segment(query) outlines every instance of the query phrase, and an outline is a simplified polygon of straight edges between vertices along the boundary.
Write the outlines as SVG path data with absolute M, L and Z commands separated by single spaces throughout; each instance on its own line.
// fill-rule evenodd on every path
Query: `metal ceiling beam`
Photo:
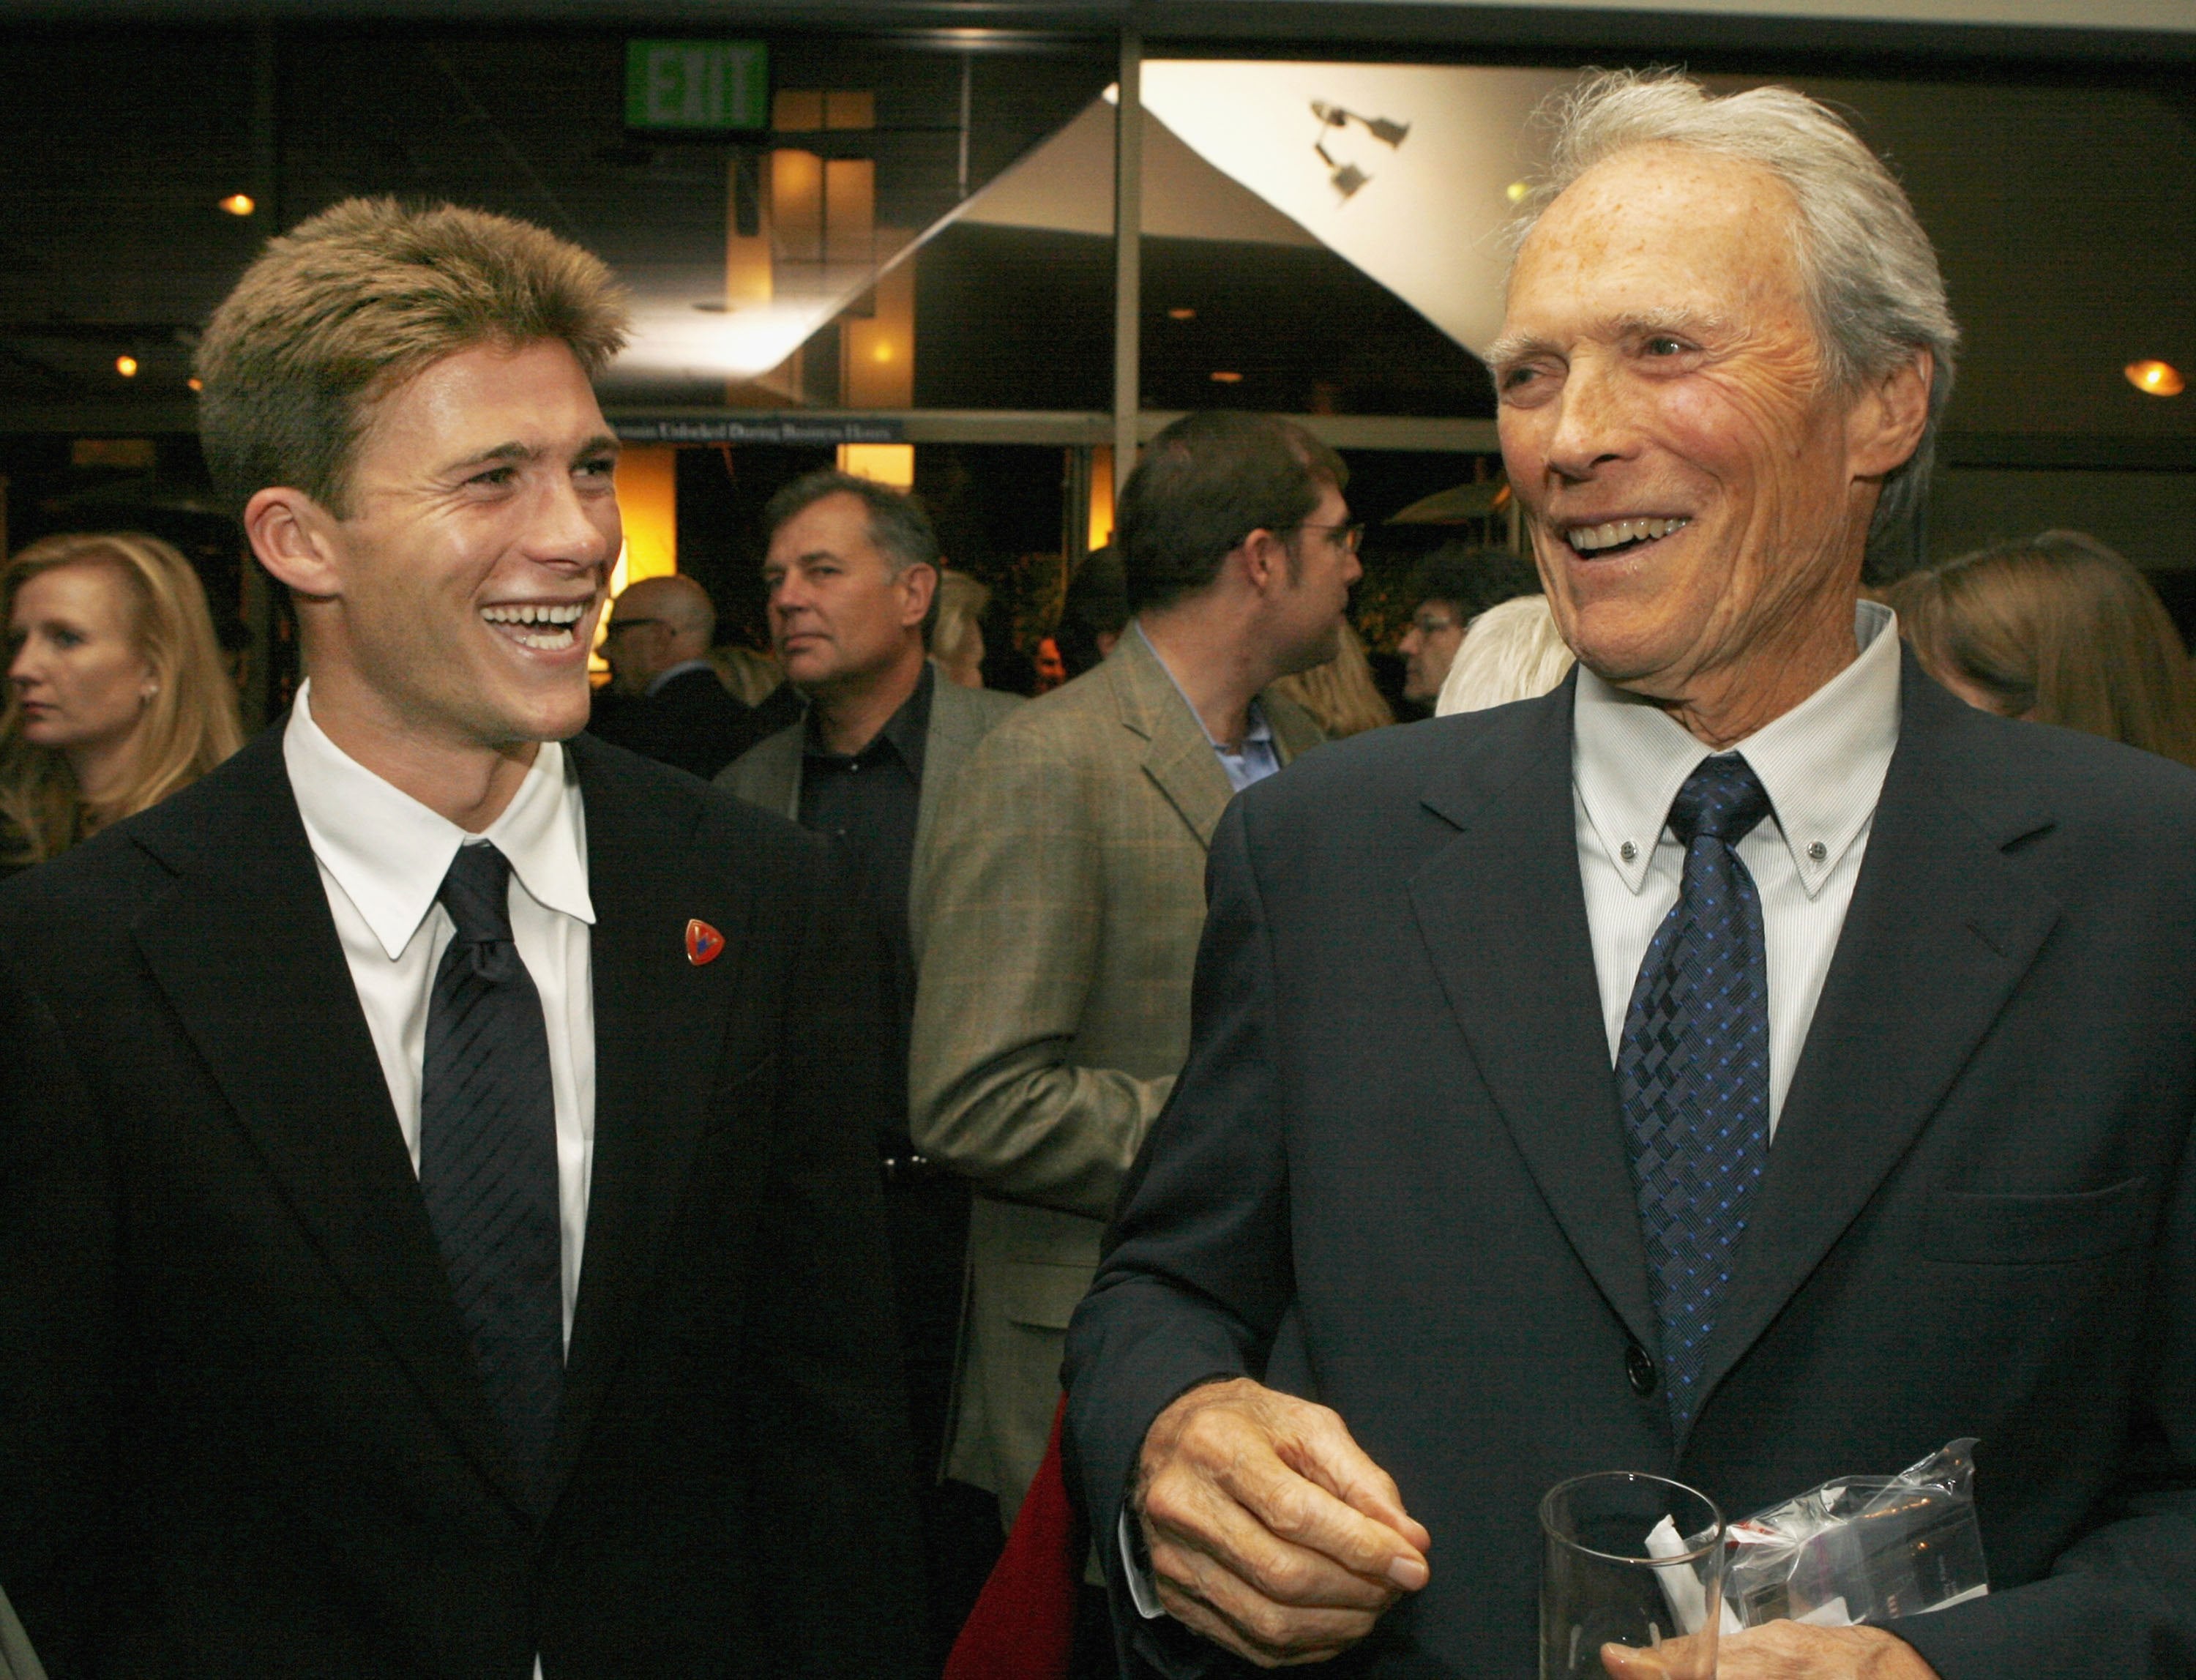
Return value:
M 1883 0 L 1902 17 L 1777 15 L 1741 9 L 1664 10 L 1582 4 L 1483 4 L 1476 0 L 9 0 L 9 19 L 89 25 L 113 22 L 534 24 L 624 27 L 850 32 L 930 37 L 945 50 L 1012 49 L 1066 34 L 1105 40 L 1131 28 L 1171 50 L 1350 49 L 1699 53 L 1736 55 L 1805 53 L 1809 62 L 1852 58 L 2136 66 L 2196 63 L 2196 22 L 2178 26 L 2171 7 L 2112 0 L 2089 10 L 2067 8 L 2068 21 L 2037 25 L 2035 8 L 2002 3 L 2006 22 L 1952 21 L 1962 10 L 1930 0 Z

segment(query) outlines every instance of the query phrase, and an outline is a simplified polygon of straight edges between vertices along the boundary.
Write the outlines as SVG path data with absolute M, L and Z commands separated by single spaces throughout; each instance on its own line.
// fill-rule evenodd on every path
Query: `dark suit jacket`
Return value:
M 1100 1532 L 1109 1535 L 1144 1429 L 1169 1400 L 1206 1374 L 1260 1371 L 1286 1309 L 1297 1308 L 1309 1377 L 1433 1533 L 1430 1585 L 1393 1610 L 1345 1669 L 1393 1676 L 1534 1674 L 1538 1498 L 1567 1476 L 1611 1468 L 1666 1473 L 1708 1492 L 1734 1518 L 1838 1475 L 1893 1472 L 1956 1436 L 1979 1436 L 1978 1499 L 1994 1596 L 1898 1626 L 1948 1680 L 2196 1672 L 2196 776 L 2175 764 L 2091 738 L 1970 711 L 1908 661 L 1899 741 L 1852 902 L 1716 1327 L 1696 1421 L 1674 1440 L 1664 1396 L 1627 1380 L 1657 1337 L 1574 841 L 1570 684 L 1543 701 L 1361 736 L 1315 754 L 1237 800 L 1215 840 L 1190 1061 L 1127 1189 L 1108 1256 L 1070 1336 L 1072 1454 Z M 1126 1631 L 1167 1667 L 1195 1662 L 1186 1632 L 1128 1618 Z
M 655 694 L 636 698 L 599 693 L 589 730 L 598 737 L 707 779 L 712 776 L 761 737 L 753 710 L 729 692 L 713 671 L 692 670 L 674 677 Z
M 680 775 L 582 737 L 570 744 L 587 807 L 598 1097 L 587 1245 L 546 1516 L 530 1515 L 479 1383 L 288 782 L 275 728 L 197 786 L 0 890 L 0 1576 L 56 1676 L 526 1677 L 537 1651 L 548 1677 L 899 1674 L 918 1648 L 904 1434 L 871 1140 L 885 1076 L 868 1047 L 885 1039 L 874 946 L 847 930 L 812 839 Z M 684 954 L 690 916 L 722 930 L 727 947 L 705 967 Z

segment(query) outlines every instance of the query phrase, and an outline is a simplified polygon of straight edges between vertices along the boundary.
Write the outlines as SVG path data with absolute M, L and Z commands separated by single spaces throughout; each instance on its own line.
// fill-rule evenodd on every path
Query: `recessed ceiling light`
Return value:
M 236 193 L 218 200 L 218 208 L 234 216 L 247 217 L 252 215 L 257 208 L 255 200 L 249 195 L 242 193 Z
M 2185 389 L 2185 380 L 2181 372 L 2166 362 L 2154 359 L 2137 361 L 2128 365 L 2124 371 L 2127 379 L 2140 390 L 2150 395 L 2163 397 L 2180 395 Z
M 1177 307 L 1168 309 L 1167 314 L 1170 319 L 1179 321 L 1194 319 L 1197 311 L 1193 308 L 1188 307 Z
M 136 358 L 127 355 L 118 356 L 114 365 L 117 372 L 124 378 L 134 378 L 139 370 L 139 364 Z
M 1244 376 L 1239 372 L 1226 371 L 1215 371 L 1210 376 L 1213 382 L 1227 384 L 1240 384 Z

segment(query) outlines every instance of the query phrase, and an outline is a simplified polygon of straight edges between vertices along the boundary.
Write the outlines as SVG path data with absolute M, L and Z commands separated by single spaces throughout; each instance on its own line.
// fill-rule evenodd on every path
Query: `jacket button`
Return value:
M 1627 1348 L 1625 1358 L 1627 1379 L 1633 1392 L 1643 1398 L 1653 1394 L 1658 1384 L 1658 1373 L 1654 1361 L 1644 1348 L 1635 1343 Z

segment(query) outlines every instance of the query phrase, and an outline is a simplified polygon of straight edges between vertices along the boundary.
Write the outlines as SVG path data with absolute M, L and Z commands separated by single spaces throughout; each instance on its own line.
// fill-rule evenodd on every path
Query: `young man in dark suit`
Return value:
M 919 1613 L 872 1133 L 892 1081 L 871 1048 L 888 1039 L 876 939 L 844 917 L 818 847 L 790 825 L 586 736 L 587 654 L 620 538 L 611 438 L 590 385 L 624 332 L 617 292 L 599 262 L 535 228 L 466 211 L 350 200 L 274 242 L 213 317 L 199 349 L 205 443 L 263 566 L 294 595 L 310 678 L 290 716 L 182 796 L 105 834 L 0 895 L 0 1064 L 7 1151 L 0 1214 L 0 1572 L 53 1673 L 376 1677 L 859 1676 L 911 1671 Z
M 1865 540 L 1911 516 L 1956 339 L 1933 254 L 1895 181 L 1837 117 L 1785 89 L 1713 97 L 1683 78 L 1604 75 L 1569 95 L 1490 353 L 1508 477 L 1530 516 L 1537 563 L 1579 673 L 1550 697 L 1346 742 L 1247 793 L 1219 824 L 1189 1062 L 1124 1192 L 1110 1251 L 1069 1336 L 1071 1440 L 1116 1588 L 1116 1622 L 1141 1661 L 1170 1675 L 1211 1672 L 1216 1645 L 1265 1664 L 1349 1654 L 1352 1676 L 1523 1678 L 1536 1672 L 1537 1501 L 1552 1485 L 1592 1470 L 1657 1472 L 1704 1489 L 1735 1519 L 1834 1477 L 1893 1473 L 1958 1437 L 1979 1436 L 1977 1496 L 1990 1595 L 1881 1627 L 1765 1624 L 1722 1642 L 1721 1680 L 2168 1680 L 2196 1668 L 2196 776 L 2162 758 L 1966 708 L 1903 657 L 1891 614 L 1857 596 Z M 1687 1671 L 1679 1653 L 1599 1651 L 1615 1680 Z

